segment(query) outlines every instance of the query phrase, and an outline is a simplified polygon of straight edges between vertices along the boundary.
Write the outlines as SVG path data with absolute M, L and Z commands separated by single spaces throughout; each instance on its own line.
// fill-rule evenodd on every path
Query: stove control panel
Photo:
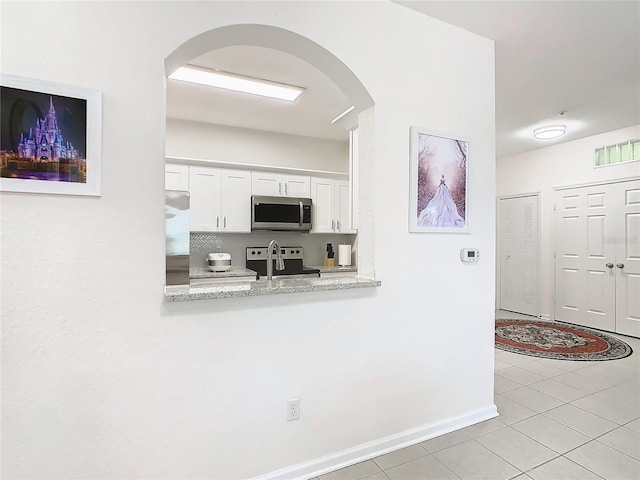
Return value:
M 246 247 L 246 260 L 267 260 L 268 247 Z M 281 254 L 283 259 L 303 259 L 303 247 L 281 247 Z M 272 253 L 275 259 L 277 252 L 275 248 Z

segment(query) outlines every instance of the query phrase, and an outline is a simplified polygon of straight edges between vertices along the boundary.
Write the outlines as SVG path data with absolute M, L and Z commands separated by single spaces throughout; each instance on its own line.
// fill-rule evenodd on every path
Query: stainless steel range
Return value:
M 284 265 L 284 270 L 276 270 L 276 263 L 277 251 L 274 247 L 272 251 L 273 279 L 304 277 L 320 277 L 320 270 L 304 266 L 303 261 L 303 247 L 280 247 L 280 252 Z M 246 268 L 256 272 L 259 280 L 267 278 L 267 269 L 268 247 L 246 247 Z

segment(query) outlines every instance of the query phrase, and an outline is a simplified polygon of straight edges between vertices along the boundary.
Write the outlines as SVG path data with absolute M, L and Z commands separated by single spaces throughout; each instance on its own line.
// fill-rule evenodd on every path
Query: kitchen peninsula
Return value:
M 382 285 L 380 281 L 345 274 L 345 275 L 330 276 L 315 278 L 301 278 L 278 280 L 253 281 L 245 280 L 220 283 L 200 284 L 169 286 L 165 287 L 165 301 L 173 302 L 255 296 L 322 291 L 340 290 L 378 287 Z

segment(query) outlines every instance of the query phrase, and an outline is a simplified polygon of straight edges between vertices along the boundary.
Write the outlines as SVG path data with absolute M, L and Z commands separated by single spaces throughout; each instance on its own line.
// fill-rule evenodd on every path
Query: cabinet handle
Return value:
M 288 185 L 289 184 L 285 183 L 285 195 L 288 195 Z
M 216 228 L 219 228 L 219 216 L 217 216 L 216 219 Z
M 340 221 L 338 221 L 340 220 L 336 221 L 337 229 L 339 231 L 341 230 Z
M 622 263 L 618 263 L 617 262 L 616 267 L 621 269 L 624 268 L 624 264 Z
M 279 194 L 282 194 L 282 185 L 283 184 L 279 183 Z
M 223 226 L 226 230 L 226 216 L 224 216 L 223 219 Z
M 335 231 L 335 222 L 333 219 L 331 223 L 332 225 L 332 231 Z
M 606 265 L 605 266 L 610 269 L 614 267 L 614 264 L 612 263 L 606 263 Z

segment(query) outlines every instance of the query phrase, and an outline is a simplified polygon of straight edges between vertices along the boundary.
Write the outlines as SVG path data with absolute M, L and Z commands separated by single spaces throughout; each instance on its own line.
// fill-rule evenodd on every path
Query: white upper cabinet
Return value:
M 247 171 L 190 166 L 189 171 L 190 211 L 190 230 L 208 232 L 251 232 L 250 200 L 251 194 L 251 174 Z
M 251 232 L 251 177 L 250 172 L 246 171 L 230 170 L 222 170 L 221 185 L 222 225 L 224 232 Z
M 298 175 L 290 175 L 265 172 L 253 171 L 251 175 L 251 190 L 253 195 L 280 196 L 310 198 L 310 177 Z
M 165 163 L 165 190 L 189 191 L 189 166 L 184 165 Z
M 336 231 L 340 233 L 357 233 L 356 229 L 353 229 L 351 195 L 350 186 L 348 181 L 335 181 L 335 204 L 336 226 Z
M 312 233 L 357 233 L 352 227 L 351 216 L 351 203 L 349 181 L 329 179 L 318 177 L 311 177 L 311 197 L 313 202 L 312 217 Z

